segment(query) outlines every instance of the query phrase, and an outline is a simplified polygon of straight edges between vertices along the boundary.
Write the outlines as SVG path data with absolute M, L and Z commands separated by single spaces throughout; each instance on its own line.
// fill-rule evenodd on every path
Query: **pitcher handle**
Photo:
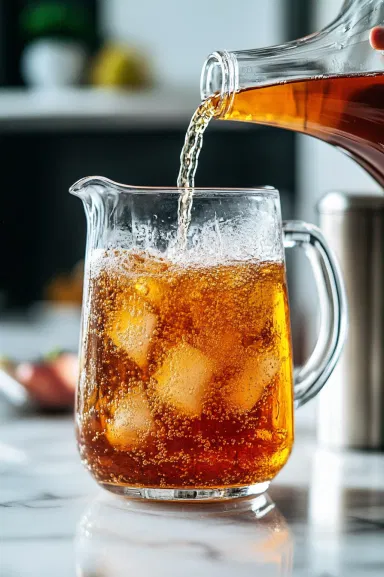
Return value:
M 345 289 L 340 270 L 334 255 L 320 230 L 316 227 L 301 221 L 288 221 L 283 223 L 284 241 L 285 248 L 299 247 L 304 249 L 311 263 L 318 290 L 321 322 L 317 343 L 310 357 L 303 367 L 295 368 L 295 406 L 300 407 L 313 398 L 322 388 L 332 373 L 337 363 L 347 336 L 348 322 L 347 301 Z

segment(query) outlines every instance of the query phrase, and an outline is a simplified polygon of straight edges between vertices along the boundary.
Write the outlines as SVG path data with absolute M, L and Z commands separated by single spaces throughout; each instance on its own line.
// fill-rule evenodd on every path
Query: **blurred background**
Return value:
M 199 102 L 199 76 L 204 59 L 212 50 L 256 48 L 294 39 L 320 29 L 338 13 L 343 0 L 220 0 L 185 2 L 170 0 L 138 2 L 127 0 L 0 0 L 0 149 L 2 161 L 2 184 L 0 226 L 2 262 L 0 269 L 0 355 L 22 359 L 45 354 L 55 347 L 76 350 L 81 298 L 82 262 L 85 246 L 85 220 L 81 203 L 67 193 L 69 186 L 82 176 L 99 174 L 121 182 L 140 185 L 175 185 L 181 148 L 189 120 Z M 376 185 L 350 159 L 325 144 L 292 133 L 259 126 L 213 122 L 208 130 L 197 176 L 197 185 L 249 187 L 270 184 L 280 189 L 284 218 L 304 218 L 316 223 L 315 202 L 328 190 L 375 191 Z M 316 320 L 316 303 L 309 296 L 306 267 L 294 263 L 291 281 L 295 350 L 298 361 L 304 359 L 311 345 L 311 326 Z

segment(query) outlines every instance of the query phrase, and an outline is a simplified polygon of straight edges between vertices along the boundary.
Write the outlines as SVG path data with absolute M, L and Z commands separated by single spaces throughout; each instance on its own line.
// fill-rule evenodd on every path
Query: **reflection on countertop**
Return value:
M 222 504 L 180 506 L 127 502 L 102 494 L 86 510 L 79 524 L 76 539 L 76 560 L 78 572 L 82 575 L 104 577 L 122 577 L 127 574 L 156 575 L 228 575 L 240 573 L 245 575 L 251 572 L 286 577 L 292 575 L 292 563 L 293 541 L 286 521 L 268 496 L 261 496 L 256 499 Z
M 67 417 L 51 417 L 21 416 L 7 411 L 0 427 L 1 521 L 0 530 L 2 574 L 6 577 L 43 577 L 47 576 L 120 577 L 129 575 L 186 576 L 207 575 L 211 576 L 312 577 L 376 577 L 384 575 L 384 455 L 372 453 L 334 453 L 317 448 L 312 438 L 299 434 L 293 454 L 288 464 L 272 485 L 268 496 L 219 504 L 173 505 L 126 501 L 100 491 L 82 466 L 76 452 L 72 421 Z

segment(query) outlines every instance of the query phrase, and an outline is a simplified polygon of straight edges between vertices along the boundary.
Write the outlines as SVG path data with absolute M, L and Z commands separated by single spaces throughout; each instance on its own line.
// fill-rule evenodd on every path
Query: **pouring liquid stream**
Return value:
M 203 137 L 206 129 L 215 112 L 214 99 L 208 99 L 197 108 L 193 115 L 186 133 L 185 142 L 181 152 L 180 165 L 180 169 L 177 182 L 178 187 L 184 189 L 179 198 L 178 215 L 178 245 L 182 248 L 186 248 L 188 231 L 191 219 L 191 215 L 193 200 L 193 192 L 195 176 L 198 164 L 198 160 L 203 144 Z

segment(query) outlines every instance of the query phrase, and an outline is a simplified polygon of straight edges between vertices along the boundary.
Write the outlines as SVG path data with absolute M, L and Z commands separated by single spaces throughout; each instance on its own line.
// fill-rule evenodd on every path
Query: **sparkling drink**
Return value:
M 182 265 L 134 251 L 120 249 L 115 251 L 105 250 L 99 257 L 89 280 L 89 308 L 86 314 L 81 377 L 78 400 L 78 438 L 82 458 L 99 482 L 113 490 L 113 486 L 168 488 L 190 488 L 235 487 L 263 483 L 273 478 L 288 459 L 293 441 L 291 345 L 284 264 L 277 262 L 233 262 L 211 265 Z
M 269 188 L 249 190 L 195 189 L 186 246 L 180 250 L 177 217 L 179 189 L 133 188 L 96 176 L 78 181 L 70 190 L 84 201 L 89 225 L 87 243 L 79 381 L 76 412 L 78 444 L 83 461 L 100 485 L 118 494 L 138 498 L 168 500 L 219 500 L 261 494 L 289 458 L 293 440 L 293 405 L 302 406 L 323 387 L 336 362 L 346 335 L 346 303 L 340 275 L 322 234 L 313 226 L 299 222 L 282 222 L 278 191 Z M 309 248 L 321 295 L 322 323 L 316 353 L 305 366 L 296 371 L 293 383 L 289 312 L 285 273 L 284 246 Z

